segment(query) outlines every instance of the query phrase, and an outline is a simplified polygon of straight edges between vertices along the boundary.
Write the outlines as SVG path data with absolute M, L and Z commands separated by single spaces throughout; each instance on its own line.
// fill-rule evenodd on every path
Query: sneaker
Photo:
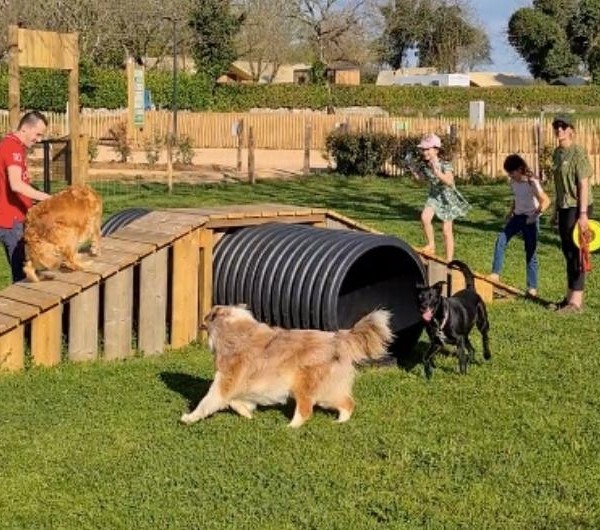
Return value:
M 537 289 L 532 288 L 528 288 L 526 292 L 526 297 L 534 298 L 537 297 Z
M 568 304 L 566 305 L 561 307 L 557 309 L 556 308 L 556 312 L 562 314 L 581 313 L 583 309 L 579 306 L 572 304 Z
M 495 273 L 490 273 L 486 278 L 494 282 L 500 282 L 500 278 L 499 274 Z

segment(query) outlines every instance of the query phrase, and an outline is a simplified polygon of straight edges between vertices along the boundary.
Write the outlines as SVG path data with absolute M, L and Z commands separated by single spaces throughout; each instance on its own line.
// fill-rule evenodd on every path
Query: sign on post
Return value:
M 145 90 L 144 67 L 135 64 L 132 58 L 129 58 L 127 62 L 128 94 L 128 134 L 132 138 L 134 129 L 142 129 L 144 125 L 145 109 Z
M 136 67 L 134 71 L 133 81 L 134 89 L 134 126 L 138 128 L 143 128 L 144 124 L 145 110 L 145 88 L 144 69 L 141 67 Z
M 469 124 L 471 129 L 479 130 L 484 128 L 485 116 L 485 101 L 471 101 L 469 104 Z

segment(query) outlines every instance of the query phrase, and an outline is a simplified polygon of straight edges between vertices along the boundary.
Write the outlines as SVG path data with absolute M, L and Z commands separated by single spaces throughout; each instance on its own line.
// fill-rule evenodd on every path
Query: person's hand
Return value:
M 526 224 L 531 224 L 535 223 L 538 219 L 540 214 L 537 212 L 534 213 L 529 215 L 526 220 Z
M 554 211 L 550 219 L 550 224 L 552 228 L 552 229 L 557 230 L 558 228 L 558 212 L 556 211 Z
M 589 222 L 588 217 L 586 213 L 581 213 L 578 220 L 579 230 L 581 234 L 587 234 L 587 233 L 589 229 Z

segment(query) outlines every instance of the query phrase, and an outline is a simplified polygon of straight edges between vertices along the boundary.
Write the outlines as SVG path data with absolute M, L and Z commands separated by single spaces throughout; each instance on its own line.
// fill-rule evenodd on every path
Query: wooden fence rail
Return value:
M 487 120 L 482 130 L 471 130 L 467 118 L 372 117 L 344 114 L 327 115 L 312 113 L 199 113 L 180 111 L 178 115 L 178 130 L 180 135 L 188 137 L 195 148 L 237 148 L 237 137 L 234 131 L 234 124 L 244 120 L 244 143 L 246 147 L 248 131 L 252 127 L 256 149 L 303 149 L 306 145 L 306 129 L 310 127 L 311 149 L 324 150 L 327 135 L 344 123 L 352 130 L 370 130 L 403 136 L 424 134 L 428 132 L 448 133 L 454 125 L 460 144 L 460 149 L 455 161 L 458 173 L 462 174 L 469 168 L 490 176 L 501 176 L 503 160 L 510 153 L 521 153 L 536 167 L 538 148 L 536 129 L 538 121 L 532 118 L 496 118 Z M 81 113 L 80 132 L 96 139 L 109 138 L 111 128 L 126 120 L 126 111 L 99 111 Z M 596 183 L 600 183 L 600 118 L 578 119 L 577 126 L 577 141 L 588 150 L 594 170 Z M 167 111 L 148 111 L 145 116 L 144 130 L 134 132 L 131 143 L 141 149 L 147 143 L 166 136 L 171 128 L 171 114 Z M 65 114 L 48 113 L 50 135 L 63 136 L 68 134 L 68 121 Z M 541 125 L 541 145 L 551 147 L 555 145 L 550 119 L 544 119 Z M 8 112 L 0 112 L 0 130 L 8 130 Z

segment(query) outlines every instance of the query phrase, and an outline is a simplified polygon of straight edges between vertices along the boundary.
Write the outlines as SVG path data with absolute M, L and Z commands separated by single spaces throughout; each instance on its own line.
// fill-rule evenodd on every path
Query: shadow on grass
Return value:
M 213 382 L 212 380 L 205 379 L 188 374 L 179 372 L 162 372 L 159 376 L 162 382 L 171 390 L 180 394 L 183 398 L 187 400 L 189 411 L 193 410 L 207 393 Z M 259 406 L 257 410 L 279 410 L 288 420 L 293 417 L 295 405 L 293 400 L 289 400 L 286 404 L 267 406 Z M 221 412 L 224 412 L 237 415 L 238 414 L 229 409 Z
M 191 407 L 195 407 L 208 391 L 213 381 L 206 379 L 179 372 L 162 372 L 159 376 L 162 382 L 171 390 L 178 393 L 187 400 Z

